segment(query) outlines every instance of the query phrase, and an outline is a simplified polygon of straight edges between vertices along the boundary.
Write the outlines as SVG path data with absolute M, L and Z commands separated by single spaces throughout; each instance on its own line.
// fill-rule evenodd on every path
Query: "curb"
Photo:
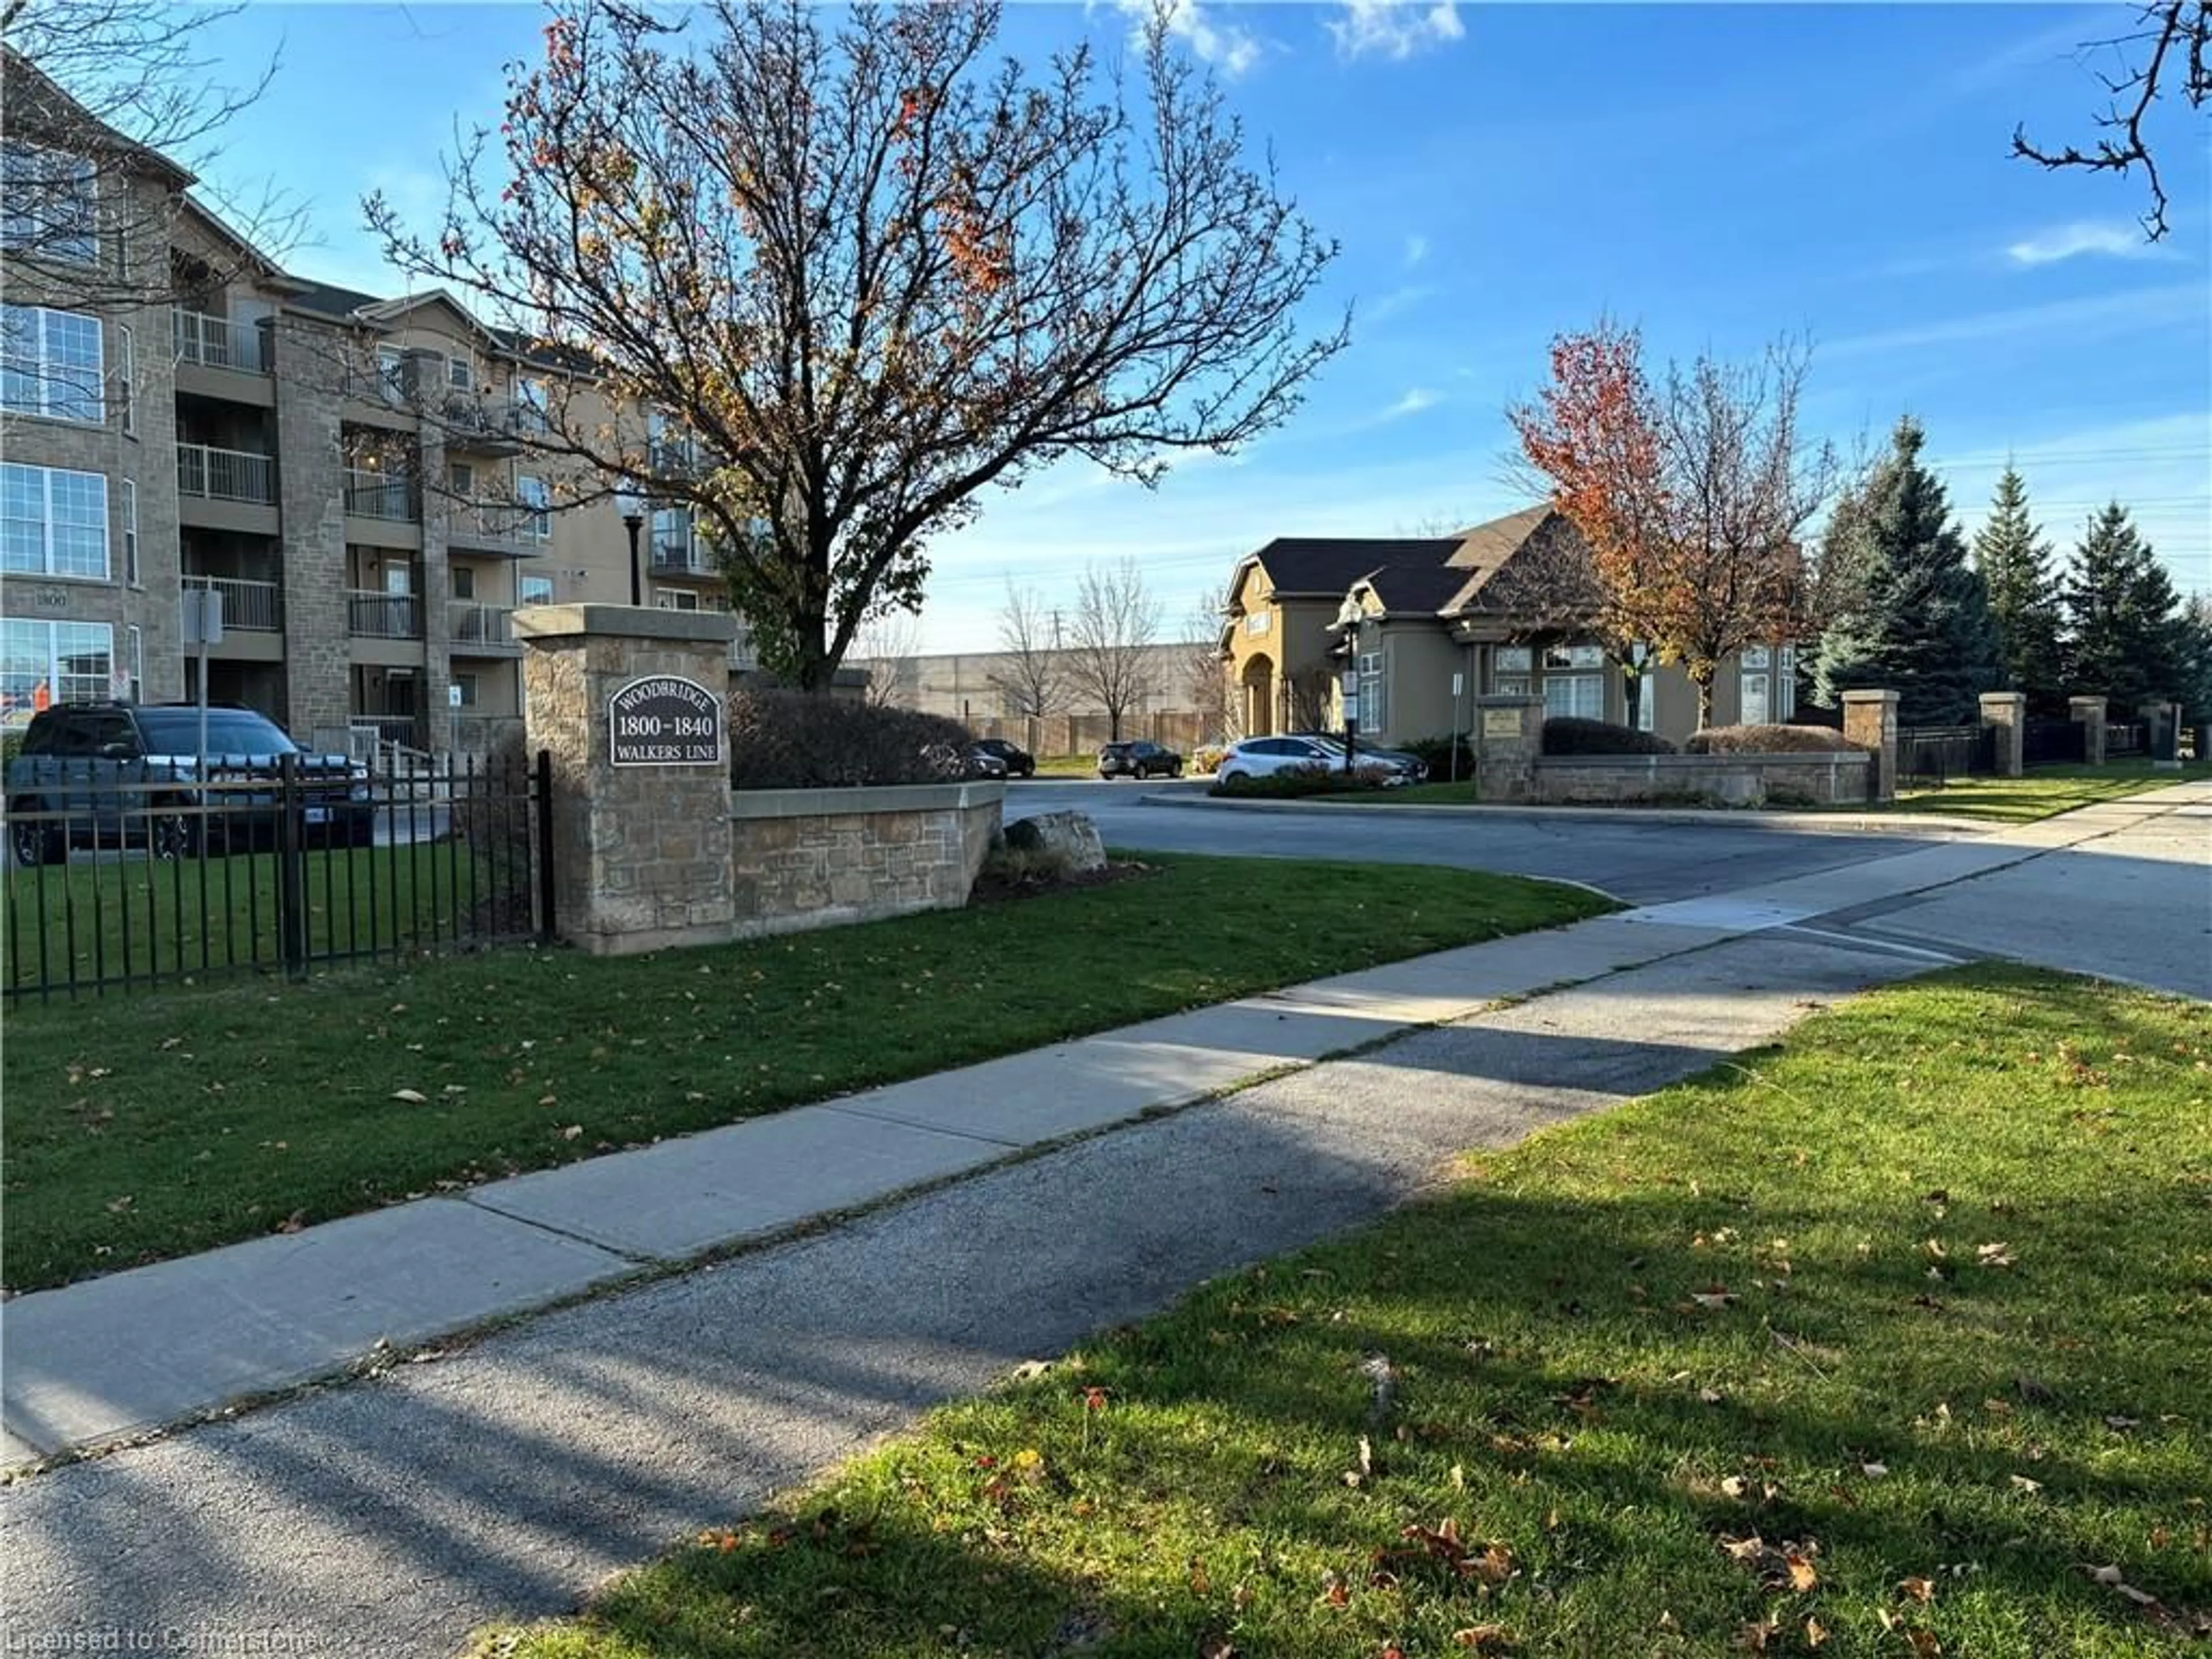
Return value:
M 2011 826 L 1999 823 L 1930 814 L 1814 814 L 1743 810 L 1409 804 L 1402 805 L 1370 805 L 1348 802 L 1332 805 L 1309 801 L 1225 800 L 1205 796 L 1146 794 L 1139 798 L 1140 805 L 1238 812 L 1282 813 L 1335 817 L 1351 815 L 1396 818 L 1411 817 L 1478 819 L 1485 818 L 1675 824 L 1709 823 L 1767 827 L 1796 833 L 1911 834 L 1923 830 L 1960 831 L 1984 836 Z

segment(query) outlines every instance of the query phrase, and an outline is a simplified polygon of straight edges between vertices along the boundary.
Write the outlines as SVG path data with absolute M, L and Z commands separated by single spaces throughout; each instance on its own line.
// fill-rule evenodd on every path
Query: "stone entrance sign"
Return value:
M 723 701 L 706 688 L 686 678 L 664 675 L 640 678 L 621 687 L 607 701 L 610 763 L 614 766 L 722 766 L 725 763 Z

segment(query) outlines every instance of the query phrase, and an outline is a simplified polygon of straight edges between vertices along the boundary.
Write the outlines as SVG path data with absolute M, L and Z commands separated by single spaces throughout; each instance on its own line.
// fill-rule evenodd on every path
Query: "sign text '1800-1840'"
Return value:
M 723 714 L 720 701 L 707 689 L 689 679 L 672 676 L 653 676 L 632 681 L 618 689 L 609 699 L 610 757 L 615 766 L 672 765 L 710 766 L 724 763 Z

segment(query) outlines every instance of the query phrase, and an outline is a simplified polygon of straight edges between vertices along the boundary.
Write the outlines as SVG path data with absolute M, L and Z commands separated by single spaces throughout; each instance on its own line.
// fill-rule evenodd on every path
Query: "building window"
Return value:
M 448 465 L 448 483 L 451 493 L 465 502 L 472 501 L 475 494 L 475 470 L 470 463 L 451 462 Z
M 549 539 L 551 532 L 551 497 L 549 485 L 544 478 L 526 476 L 517 478 L 516 497 L 526 511 L 518 532 L 523 539 L 539 541 Z
M 550 428 L 548 392 L 544 381 L 534 378 L 520 377 L 514 382 L 517 429 L 525 434 L 543 434 Z
M 10 617 L 0 620 L 0 686 L 10 724 L 27 716 L 37 705 L 41 686 L 49 702 L 93 701 L 108 698 L 113 692 L 112 629 L 107 623 L 51 623 Z
M 463 393 L 472 393 L 475 388 L 473 362 L 465 355 L 456 355 L 447 359 L 447 375 L 449 390 Z
M 379 346 L 376 351 L 377 373 L 382 391 L 388 400 L 398 402 L 404 396 L 404 363 L 401 349 L 395 346 Z
M 651 515 L 652 558 L 656 564 L 690 568 L 699 563 L 695 555 L 692 513 L 687 507 L 658 507 Z
M 658 589 L 655 593 L 655 604 L 657 607 L 674 611 L 696 611 L 701 609 L 699 594 L 687 590 Z
M 1770 667 L 1770 649 L 1762 644 L 1744 647 L 1741 655 L 1741 668 L 1748 671 L 1765 671 Z
M 1244 620 L 1245 632 L 1249 635 L 1261 635 L 1269 632 L 1271 612 L 1267 611 L 1260 611 L 1248 613 Z
M 1524 677 L 1499 678 L 1494 682 L 1493 695 L 1523 696 L 1529 695 L 1529 681 Z
M 1583 671 L 1601 669 L 1604 666 L 1604 653 L 1601 647 L 1595 645 L 1548 646 L 1544 652 L 1544 665 L 1547 670 L 1571 670 Z
M 1738 721 L 1744 725 L 1765 725 L 1771 721 L 1770 676 L 1765 672 L 1745 672 L 1741 677 L 1741 705 Z
M 1498 673 L 1527 673 L 1532 671 L 1534 665 L 1531 647 L 1525 646 L 1501 646 L 1495 648 L 1493 653 L 1493 672 Z
M 1646 670 L 1638 679 L 1638 698 L 1636 717 L 1636 729 L 1648 732 L 1656 731 L 1656 679 L 1648 665 Z
M 12 304 L 0 307 L 0 402 L 8 411 L 90 423 L 105 420 L 102 327 L 97 316 Z
M 458 707 L 473 708 L 478 705 L 478 676 L 473 672 L 455 674 L 450 682 L 459 695 Z
M 135 702 L 143 701 L 143 656 L 142 628 L 134 624 L 127 627 L 126 633 L 130 701 Z
M 98 222 L 95 168 L 92 160 L 10 140 L 0 144 L 0 197 L 7 204 L 0 212 L 0 248 L 89 265 L 98 258 Z
M 1602 719 L 1604 710 L 1604 681 L 1602 674 L 1552 674 L 1546 677 L 1543 684 L 1546 718 Z
M 10 574 L 107 579 L 109 575 L 109 529 L 106 480 L 104 475 L 7 463 L 0 465 L 0 569 Z
M 458 599 L 472 600 L 476 598 L 476 571 L 471 567 L 454 566 L 449 570 L 453 597 Z
M 1796 711 L 1796 652 L 1793 645 L 1779 647 L 1778 653 L 1778 681 L 1775 693 L 1776 719 L 1785 723 L 1794 720 Z
M 133 587 L 140 586 L 139 549 L 137 513 L 137 488 L 135 482 L 127 479 L 121 482 L 121 501 L 125 581 Z
M 553 579 L 549 576 L 524 574 L 518 578 L 519 602 L 524 606 L 550 604 L 554 601 L 555 586 Z
M 121 430 L 127 436 L 136 436 L 135 407 L 135 332 L 130 325 L 119 325 L 120 369 L 117 383 L 117 396 Z

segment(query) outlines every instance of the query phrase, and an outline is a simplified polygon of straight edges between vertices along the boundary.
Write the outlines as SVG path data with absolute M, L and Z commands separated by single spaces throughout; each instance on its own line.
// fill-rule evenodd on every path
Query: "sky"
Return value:
M 2203 122 L 2171 106 L 2154 124 L 2172 204 L 2166 239 L 2146 241 L 2141 179 L 2045 172 L 2008 155 L 2015 125 L 2047 142 L 2087 143 L 2112 58 L 2079 49 L 2126 26 L 2132 6 L 1455 4 L 1449 0 L 1244 5 L 1179 0 L 1177 38 L 1209 66 L 1253 143 L 1270 145 L 1281 187 L 1341 250 L 1310 302 L 1316 331 L 1352 307 L 1352 339 L 1288 421 L 1235 457 L 1186 459 L 1153 491 L 1073 463 L 983 498 L 980 520 L 938 543 L 917 643 L 927 650 L 989 650 L 1009 575 L 1066 604 L 1086 562 L 1137 559 L 1174 634 L 1184 634 L 1239 557 L 1279 535 L 1400 535 L 1481 520 L 1528 504 L 1504 477 L 1507 404 L 1539 389 L 1550 338 L 1607 314 L 1641 327 L 1651 357 L 1750 356 L 1784 333 L 1812 343 L 1806 416 L 1820 436 L 1880 447 L 1900 414 L 1914 414 L 1969 534 L 2009 458 L 2026 476 L 2033 510 L 2062 553 L 2107 499 L 2126 502 L 2184 592 L 2212 589 L 2212 159 Z M 280 67 L 264 97 L 234 121 L 209 182 L 237 195 L 270 183 L 304 210 L 305 236 L 287 259 L 301 274 L 380 292 L 404 291 L 362 225 L 361 198 L 379 190 L 433 229 L 456 128 L 498 122 L 507 63 L 534 53 L 544 15 L 533 4 L 292 5 L 252 1 L 210 41 L 239 76 L 275 54 Z M 1123 3 L 1010 5 L 1001 45 L 1030 64 L 1078 39 L 1125 48 L 1134 19 Z

